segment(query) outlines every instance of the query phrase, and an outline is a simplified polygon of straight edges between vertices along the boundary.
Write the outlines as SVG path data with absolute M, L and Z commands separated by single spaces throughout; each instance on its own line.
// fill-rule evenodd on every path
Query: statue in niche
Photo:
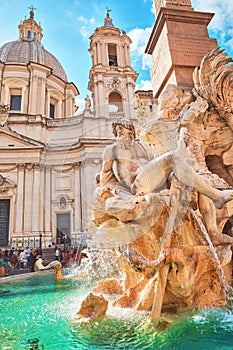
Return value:
M 216 216 L 216 210 L 221 220 L 232 215 L 232 207 L 233 191 L 228 180 L 233 177 L 231 166 L 227 167 L 228 160 L 232 158 L 232 117 L 233 66 L 231 62 L 221 50 L 216 50 L 204 57 L 201 66 L 194 73 L 194 93 L 170 85 L 160 97 L 158 112 L 148 119 L 140 141 L 135 140 L 135 128 L 129 120 L 119 120 L 113 124 L 113 131 L 118 140 L 114 144 L 107 146 L 103 154 L 103 164 L 101 172 L 97 178 L 96 201 L 93 210 L 93 222 L 96 228 L 95 236 L 101 245 L 112 244 L 119 246 L 125 273 L 125 279 L 119 282 L 123 290 L 122 294 L 113 302 L 113 306 L 124 307 L 131 307 L 138 310 L 152 310 L 152 319 L 159 317 L 163 307 L 204 307 L 217 306 L 226 304 L 227 283 L 219 271 L 223 268 L 229 283 L 233 280 L 231 263 L 233 238 L 221 233 Z M 221 160 L 215 173 L 211 170 L 214 165 L 206 162 L 213 154 Z M 228 213 L 220 208 L 227 205 Z M 105 292 L 97 287 L 94 291 Z

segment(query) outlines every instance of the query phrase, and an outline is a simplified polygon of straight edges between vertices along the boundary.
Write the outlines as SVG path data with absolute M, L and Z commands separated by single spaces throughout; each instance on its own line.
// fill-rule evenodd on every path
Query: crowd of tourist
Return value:
M 37 259 L 42 257 L 42 252 L 40 248 L 32 248 L 26 247 L 25 249 L 21 249 L 12 247 L 11 249 L 0 250 L 0 277 L 8 276 L 10 271 L 14 272 L 17 270 L 22 270 L 22 273 L 26 272 L 34 272 L 34 266 Z M 63 248 L 57 246 L 55 247 L 54 260 L 61 261 L 62 267 L 66 268 L 71 267 L 75 267 L 79 266 L 83 258 L 88 257 L 85 253 L 79 249 L 72 247 L 68 249 L 63 247 Z M 82 247 L 83 250 L 86 247 Z
M 72 247 L 69 249 L 60 249 L 60 248 L 56 246 L 55 249 L 55 260 L 61 261 L 62 267 L 76 267 L 80 265 L 82 259 L 87 257 L 87 255 L 83 252 L 74 247 Z
M 8 276 L 9 272 L 9 270 L 14 271 L 17 269 L 23 270 L 28 268 L 30 272 L 34 272 L 34 265 L 37 258 L 42 255 L 42 252 L 40 248 L 35 248 L 29 249 L 31 248 L 27 247 L 24 249 L 17 249 L 13 247 L 10 250 L 6 249 L 2 251 L 1 249 L 0 252 L 0 277 L 7 276 Z

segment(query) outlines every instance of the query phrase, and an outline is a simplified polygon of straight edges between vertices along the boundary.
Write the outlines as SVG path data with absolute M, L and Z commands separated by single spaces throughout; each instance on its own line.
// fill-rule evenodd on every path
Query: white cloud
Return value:
M 78 19 L 80 22 L 84 22 L 86 24 L 91 23 L 89 24 L 94 24 L 95 23 L 95 19 L 93 17 L 89 19 L 82 16 L 79 16 Z
M 144 28 L 146 29 L 140 28 L 137 28 L 133 29 L 127 33 L 130 38 L 131 38 L 132 42 L 130 49 L 131 49 L 131 56 L 133 64 L 137 64 L 140 62 L 141 67 L 140 68 L 144 70 L 150 68 L 151 61 L 147 54 L 146 56 L 145 53 L 145 48 L 147 44 L 151 32 L 151 28 Z
M 146 54 L 144 53 L 142 57 L 142 70 L 146 70 L 151 68 L 152 64 L 152 55 Z
M 86 38 L 90 36 L 90 33 L 85 26 L 82 26 L 80 29 L 80 33 L 83 38 Z
M 141 80 L 137 85 L 136 83 L 136 86 L 135 90 L 153 90 L 152 85 L 150 80 Z
M 82 16 L 80 16 L 79 15 L 78 20 L 87 24 L 88 22 L 88 20 Z
M 229 51 L 232 51 L 232 39 L 233 31 L 232 27 L 233 19 L 233 1 L 225 0 L 204 0 L 206 1 L 200 0 L 192 0 L 192 6 L 196 11 L 209 12 L 215 13 L 215 14 L 209 25 L 209 32 L 211 33 L 211 37 L 216 37 L 218 41 L 219 46 Z
M 81 22 L 85 24 L 80 28 L 80 33 L 83 38 L 88 38 L 93 31 L 93 25 L 95 24 L 95 20 L 92 16 L 92 18 L 86 18 L 82 16 L 79 16 L 78 19 Z
M 136 28 L 134 29 L 133 29 L 127 33 L 129 37 L 130 37 L 132 41 L 131 50 L 140 54 L 143 52 L 147 43 L 151 32 L 151 28 L 144 28 L 146 29 L 140 28 Z

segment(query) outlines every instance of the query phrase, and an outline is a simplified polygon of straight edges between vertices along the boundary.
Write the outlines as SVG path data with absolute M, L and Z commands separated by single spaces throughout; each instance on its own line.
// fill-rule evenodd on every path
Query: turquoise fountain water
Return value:
M 110 308 L 107 316 L 90 324 L 80 324 L 72 322 L 81 302 L 86 294 L 93 288 L 91 282 L 72 279 L 55 280 L 52 273 L 42 273 L 38 275 L 31 275 L 26 277 L 16 278 L 0 283 L 0 312 L 1 316 L 0 345 L 0 350 L 19 350 L 23 349 L 40 350 L 44 349 L 49 350 L 71 349 L 88 350 L 107 349 L 116 350 L 155 350 L 159 349 L 174 350 L 213 350 L 217 349 L 226 350 L 233 350 L 233 305 L 231 304 L 226 307 L 204 310 L 181 310 L 178 315 L 163 314 L 159 321 L 151 322 L 148 313 L 137 312 L 127 309 Z

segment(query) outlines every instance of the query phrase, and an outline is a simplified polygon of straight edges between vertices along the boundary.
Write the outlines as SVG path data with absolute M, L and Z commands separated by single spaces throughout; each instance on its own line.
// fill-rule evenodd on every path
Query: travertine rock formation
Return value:
M 96 192 L 96 201 L 93 211 L 93 222 L 96 227 L 96 236 L 101 246 L 108 243 L 118 246 L 122 255 L 121 264 L 125 273 L 124 278 L 118 281 L 104 281 L 95 288 L 95 292 L 119 294 L 113 302 L 113 306 L 130 307 L 139 310 L 151 310 L 152 319 L 158 318 L 165 307 L 212 307 L 226 304 L 227 300 L 228 285 L 231 281 L 232 237 L 222 233 L 223 226 L 233 212 L 231 187 L 233 182 L 233 171 L 231 163 L 233 148 L 232 108 L 233 102 L 232 86 L 233 66 L 222 51 L 216 50 L 204 57 L 200 68 L 194 72 L 194 92 L 184 91 L 170 85 L 161 96 L 159 103 L 159 110 L 144 127 L 143 140 L 153 146 L 155 160 L 151 160 L 147 146 L 134 140 L 134 127 L 125 121 L 115 123 L 114 129 L 118 142 L 104 151 L 103 166 Z M 159 164 L 164 180 L 160 187 L 156 184 L 161 177 L 153 167 Z M 156 185 L 153 191 L 149 191 L 155 179 Z
M 91 293 L 90 293 L 81 304 L 80 309 L 77 314 L 77 317 L 75 317 L 74 321 L 85 322 L 87 323 L 105 315 L 108 308 L 108 301 L 102 296 L 98 296 Z

